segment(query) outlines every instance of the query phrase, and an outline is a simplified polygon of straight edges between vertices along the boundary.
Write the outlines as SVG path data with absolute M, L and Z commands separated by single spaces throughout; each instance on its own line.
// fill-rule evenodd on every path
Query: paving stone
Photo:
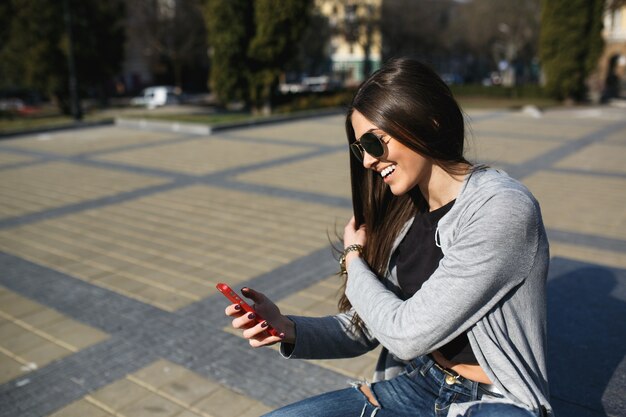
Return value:
M 20 318 L 27 315 L 39 312 L 41 310 L 41 306 L 28 300 L 21 297 L 19 298 L 4 299 L 0 301 L 2 303 L 0 309 L 3 313 L 8 314 L 15 318 Z
M 85 400 L 81 399 L 58 411 L 50 415 L 50 417 L 87 417 L 85 416 L 94 417 L 106 417 L 111 416 L 106 411 L 101 409 Z
M 66 334 L 92 332 L 94 344 L 23 375 L 14 373 L 19 362 L 0 354 L 0 362 L 11 369 L 0 389 L 0 417 L 44 416 L 94 406 L 89 397 L 108 387 L 132 391 L 120 384 L 152 367 L 173 366 L 183 374 L 156 387 L 160 378 L 137 379 L 150 401 L 131 401 L 123 405 L 139 413 L 204 417 L 217 415 L 188 408 L 194 402 L 226 412 L 217 390 L 236 399 L 242 416 L 250 416 L 331 389 L 346 387 L 346 377 L 369 375 L 376 353 L 354 360 L 321 362 L 285 361 L 272 349 L 251 350 L 245 340 L 226 331 L 225 301 L 212 287 L 221 279 L 237 287 L 248 285 L 279 301 L 285 299 L 307 301 L 306 314 L 324 314 L 335 307 L 337 265 L 326 238 L 349 219 L 351 204 L 342 159 L 346 150 L 342 115 L 225 132 L 206 138 L 109 128 L 51 136 L 44 142 L 35 137 L 0 142 L 0 179 L 16 178 L 15 172 L 27 174 L 32 193 L 14 187 L 5 195 L 18 196 L 24 204 L 8 202 L 0 217 L 0 285 L 0 310 L 8 300 L 10 310 L 31 326 L 59 328 L 63 314 L 91 328 Z M 623 254 L 626 250 L 620 195 L 624 173 L 619 156 L 626 126 L 619 110 L 550 110 L 537 120 L 512 112 L 473 112 L 475 139 L 496 164 L 535 188 L 543 208 L 554 255 L 549 292 L 551 305 L 563 308 L 551 321 L 551 378 L 556 414 L 572 416 L 619 415 L 623 409 L 623 366 L 593 341 L 604 340 L 610 351 L 622 351 L 615 325 L 623 315 Z M 242 152 L 210 162 L 200 152 L 209 145 Z M 0 320 L 0 337 L 20 335 L 12 323 Z M 98 194 L 101 177 L 112 183 L 115 194 Z M 247 369 L 273 369 L 251 380 Z M 580 200 L 598 201 L 604 217 Z M 50 317 L 31 307 L 37 303 L 53 309 Z M 568 327 L 577 323 L 586 325 L 584 334 Z M 597 286 L 605 281 L 614 286 L 610 293 Z M 580 305 L 594 311 L 592 324 Z M 79 179 L 90 184 L 79 187 L 66 187 Z M 177 300 L 186 292 L 194 295 L 182 304 Z M 12 291 L 29 300 L 17 303 Z M 590 364 L 595 365 L 581 370 L 571 364 Z M 126 178 L 139 179 L 134 185 L 123 183 Z
M 35 161 L 38 159 L 23 155 L 7 153 L 0 153 L 0 168 L 4 168 L 10 166 L 22 163 Z
M 39 367 L 44 366 L 53 361 L 73 353 L 73 352 L 66 348 L 50 342 L 45 342 L 31 349 L 20 351 L 19 355 L 25 359 L 30 363 L 32 363 Z
M 202 411 L 204 411 L 216 417 L 229 417 L 242 414 L 247 411 L 255 405 L 255 402 L 244 396 L 225 389 L 219 389 L 194 405 L 194 407 Z
M 171 417 L 182 412 L 184 408 L 154 393 L 150 393 L 137 401 L 119 410 L 121 414 L 136 417 Z
M 21 375 L 27 371 L 23 371 L 23 364 L 17 361 L 1 352 L 0 353 L 0 384 L 11 380 Z
M 171 381 L 160 387 L 161 391 L 173 397 L 182 402 L 187 406 L 191 406 L 195 404 L 202 398 L 207 396 L 218 389 L 219 389 L 219 385 L 208 380 L 200 377 L 188 371 L 184 375 L 175 380 Z
M 37 328 L 44 328 L 48 325 L 50 325 L 65 319 L 65 317 L 54 310 L 42 308 L 24 316 L 21 316 L 20 319 L 21 320 L 29 325 L 33 326 Z
M 182 377 L 185 373 L 185 369 L 163 360 L 159 360 L 147 367 L 133 374 L 134 377 L 143 381 L 153 387 L 158 388 Z
M 117 173 L 103 170 L 99 168 L 85 167 L 59 162 L 52 162 L 38 166 L 30 166 L 2 171 L 3 181 L 3 186 L 0 190 L 0 217 L 16 216 L 79 202 L 87 199 L 91 199 L 156 184 L 163 183 L 163 180 L 124 173 Z M 20 209 L 11 209 L 3 203 L 7 201 L 18 201 Z
M 32 349 L 41 345 L 49 342 L 40 336 L 30 332 L 25 329 L 20 328 L 20 333 L 2 340 L 0 343 L 2 347 L 6 349 L 15 353 L 22 352 Z
M 161 169 L 168 171 L 181 172 L 191 174 L 205 174 L 248 164 L 260 163 L 278 158 L 282 158 L 305 153 L 306 149 L 299 147 L 282 146 L 270 144 L 260 144 L 242 143 L 214 138 L 209 140 L 203 139 L 181 143 L 171 144 L 110 154 L 96 158 L 102 160 Z M 214 152 L 216 148 L 220 149 L 219 153 Z
M 626 174 L 626 148 L 622 145 L 596 144 L 592 144 L 584 149 L 561 160 L 555 166 L 561 168 L 571 168 L 579 170 L 604 173 Z
M 106 153 L 111 151 L 129 148 L 150 146 L 155 143 L 179 141 L 183 141 L 190 136 L 185 135 L 161 132 L 149 132 L 138 130 L 127 129 L 115 126 L 107 126 L 69 131 L 52 132 L 26 136 L 6 141 L 6 146 L 11 149 L 19 149 L 64 155 L 68 156 L 73 155 Z
M 482 136 L 472 141 L 468 151 L 469 158 L 474 161 L 491 164 L 522 164 L 545 153 L 550 150 L 558 148 L 562 144 L 555 141 L 526 140 L 520 139 L 511 139 L 494 136 Z
M 583 174 L 570 174 L 547 172 L 541 171 L 527 178 L 523 181 L 534 194 L 541 204 L 544 221 L 550 228 L 610 238 L 623 239 L 626 234 L 626 213 L 619 208 L 626 206 L 626 195 L 615 191 L 626 189 L 626 178 L 603 178 L 587 176 Z M 613 215 L 606 215 L 608 210 Z
M 318 157 L 279 166 L 264 169 L 235 176 L 236 180 L 254 184 L 263 185 L 294 190 L 350 198 L 350 184 L 348 166 L 348 158 L 343 146 L 338 149 L 333 148 L 334 152 Z M 320 171 L 321 164 L 328 168 Z

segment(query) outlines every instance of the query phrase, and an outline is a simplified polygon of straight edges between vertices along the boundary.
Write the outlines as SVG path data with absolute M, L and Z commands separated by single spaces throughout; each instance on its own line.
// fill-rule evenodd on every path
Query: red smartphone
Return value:
M 222 283 L 217 283 L 216 288 L 234 304 L 237 304 L 241 306 L 242 310 L 249 313 L 254 313 L 256 316 L 255 322 L 259 323 L 265 321 L 251 306 L 247 303 L 233 290 L 226 284 Z M 279 336 L 279 332 L 268 324 L 268 326 L 265 330 L 273 336 Z

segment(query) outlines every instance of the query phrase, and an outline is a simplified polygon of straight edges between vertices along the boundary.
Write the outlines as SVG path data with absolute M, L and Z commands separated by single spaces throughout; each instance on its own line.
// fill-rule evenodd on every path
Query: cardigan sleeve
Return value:
M 295 344 L 282 343 L 280 347 L 281 355 L 288 358 L 309 359 L 334 359 L 354 357 L 359 356 L 377 347 L 378 343 L 367 330 L 355 329 L 351 322 L 354 310 L 345 313 L 341 313 L 334 316 L 318 317 L 288 316 L 295 324 L 296 330 L 296 340 Z
M 537 251 L 540 220 L 538 205 L 530 195 L 515 189 L 508 189 L 491 196 L 461 222 L 437 269 L 418 291 L 405 302 L 383 285 L 362 259 L 354 259 L 349 266 L 346 295 L 375 338 L 392 353 L 402 360 L 409 360 L 417 356 L 430 353 L 467 330 L 520 284 L 530 272 Z

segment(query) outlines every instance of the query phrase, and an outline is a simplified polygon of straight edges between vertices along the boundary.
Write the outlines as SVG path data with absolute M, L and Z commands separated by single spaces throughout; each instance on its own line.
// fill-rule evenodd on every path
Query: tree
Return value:
M 241 101 L 248 102 L 249 87 L 248 58 L 247 53 L 250 40 L 253 34 L 253 12 L 252 3 L 248 0 L 208 0 L 204 8 L 204 12 L 208 35 L 208 41 L 211 52 L 211 67 L 209 83 L 211 89 L 216 95 L 218 100 L 223 103 L 234 101 Z
M 595 67 L 603 48 L 604 42 L 602 36 L 602 20 L 605 0 L 543 0 L 541 19 L 540 50 L 540 56 L 547 83 L 545 88 L 549 94 L 557 99 L 579 101 L 585 98 L 585 81 L 587 77 Z
M 297 55 L 292 64 L 287 66 L 286 69 L 294 73 L 315 76 L 329 73 L 331 68 L 330 51 L 331 33 L 332 35 L 329 19 L 317 10 L 313 10 L 309 19 L 309 23 L 306 27 L 297 47 Z
M 540 25 L 540 15 L 541 9 L 540 0 L 509 1 L 495 0 L 475 0 L 459 6 L 459 15 L 451 29 L 454 33 L 462 32 L 464 41 L 473 55 L 489 63 L 492 69 L 502 65 L 499 69 L 509 76 L 504 77 L 509 85 L 516 84 L 519 80 L 516 76 L 529 76 L 530 69 L 538 54 L 538 37 Z
M 69 113 L 69 73 L 67 57 L 69 45 L 64 19 L 63 3 L 43 0 L 13 0 L 9 8 L 13 14 L 8 19 L 7 34 L 2 35 L 7 40 L 0 47 L 0 72 L 3 76 L 5 86 L 22 87 L 37 90 L 56 101 L 64 112 Z M 82 87 L 83 92 L 99 98 L 104 99 L 108 82 L 119 70 L 123 55 L 123 46 L 125 37 L 123 24 L 124 12 L 124 2 L 120 0 L 103 2 L 96 0 L 67 0 L 72 17 L 72 28 L 78 84 Z
M 271 100 L 276 88 L 279 76 L 290 64 L 297 54 L 297 46 L 306 26 L 312 5 L 311 0 L 207 0 L 205 7 L 205 14 L 211 51 L 211 64 L 210 85 L 220 101 L 226 103 L 236 100 L 242 100 L 255 111 L 269 112 L 271 108 Z
M 383 55 L 385 60 L 393 56 L 410 55 L 428 62 L 441 72 L 451 73 L 462 78 L 468 82 L 480 81 L 488 73 L 497 69 L 498 63 L 507 62 L 528 72 L 537 53 L 537 44 L 539 28 L 540 0 L 475 0 L 469 1 L 439 0 L 383 0 L 381 29 L 383 36 Z
M 306 26 L 312 2 L 303 0 L 254 0 L 255 36 L 251 39 L 248 51 L 251 66 L 250 79 L 250 100 L 254 111 L 262 110 L 263 114 L 271 112 L 271 99 L 276 89 L 280 74 L 296 55 L 296 48 Z
M 146 46 L 145 54 L 151 56 L 153 71 L 158 74 L 164 74 L 173 81 L 176 86 L 182 88 L 184 83 L 183 76 L 184 67 L 190 65 L 198 65 L 199 62 L 206 61 L 207 47 L 206 41 L 207 37 L 200 0 L 171 0 L 154 2 L 154 0 L 127 0 L 127 7 L 132 10 L 133 23 L 129 27 L 130 34 L 138 39 L 141 39 Z
M 386 60 L 392 57 L 410 55 L 433 64 L 447 53 L 446 38 L 450 23 L 450 16 L 458 6 L 451 0 L 383 0 L 381 12 L 381 29 L 383 41 L 383 59 Z

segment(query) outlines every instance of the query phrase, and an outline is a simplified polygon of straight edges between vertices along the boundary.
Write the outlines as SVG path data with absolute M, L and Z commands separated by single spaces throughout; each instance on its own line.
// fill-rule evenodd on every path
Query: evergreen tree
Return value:
M 540 56 L 547 81 L 546 90 L 552 96 L 558 99 L 566 99 L 579 101 L 585 99 L 585 81 L 587 77 L 595 67 L 604 45 L 602 34 L 602 14 L 604 10 L 604 0 L 543 0 L 541 21 L 540 50 Z
M 210 86 L 222 103 L 227 103 L 234 100 L 242 100 L 256 111 L 260 110 L 269 111 L 280 73 L 289 65 L 296 55 L 298 45 L 311 13 L 312 0 L 206 0 L 205 16 L 212 53 L 211 60 Z
M 248 81 L 249 73 L 247 52 L 250 40 L 253 34 L 253 2 L 246 0 L 208 0 L 204 9 L 211 55 L 209 86 L 220 102 L 225 103 L 237 100 L 248 102 Z
M 250 83 L 250 99 L 254 110 L 262 109 L 266 113 L 271 111 L 271 98 L 277 86 L 279 75 L 285 67 L 296 55 L 298 42 L 306 27 L 311 5 L 311 1 L 299 0 L 254 0 L 255 35 L 251 40 L 248 52 L 251 64 Z
M 68 36 L 64 20 L 63 3 L 59 1 L 52 2 L 44 0 L 13 0 L 9 6 L 5 6 L 1 11 L 11 11 L 11 17 L 3 16 L 0 21 L 8 23 L 0 37 L 5 41 L 0 46 L 0 73 L 3 78 L 2 84 L 6 87 L 23 87 L 37 90 L 49 97 L 54 98 L 65 112 L 69 112 L 68 51 Z M 124 14 L 124 4 L 122 0 L 102 2 L 97 0 L 68 0 L 72 17 L 72 28 L 78 85 L 95 97 L 104 98 L 107 84 L 118 71 L 123 57 L 123 49 L 125 36 L 123 24 Z

